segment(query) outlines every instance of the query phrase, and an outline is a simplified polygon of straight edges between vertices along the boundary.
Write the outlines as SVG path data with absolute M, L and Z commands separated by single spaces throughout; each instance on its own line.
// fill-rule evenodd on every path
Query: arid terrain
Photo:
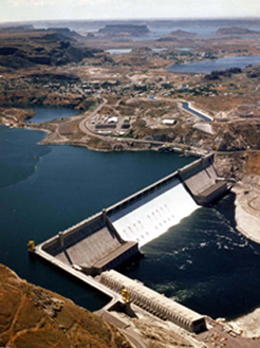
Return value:
M 76 305 L 71 301 L 55 293 L 29 283 L 21 279 L 12 271 L 0 264 L 0 342 L 1 346 L 8 348 L 15 348 L 66 347 L 124 348 L 137 347 L 157 348 L 192 347 L 213 347 L 217 346 L 230 348 L 237 347 L 245 348 L 258 347 L 260 341 L 255 338 L 259 333 L 254 324 L 250 323 L 254 339 L 241 337 L 241 332 L 237 327 L 236 323 L 217 322 L 207 318 L 208 331 L 196 337 L 170 322 L 165 322 L 146 312 L 137 310 L 138 318 L 131 318 L 122 313 L 99 311 L 96 315 Z M 114 325 L 118 326 L 118 330 Z
M 248 237 L 260 243 L 260 91 L 259 87 L 260 65 L 249 65 L 244 68 L 229 68 L 223 71 L 214 71 L 210 73 L 179 73 L 167 71 L 170 66 L 193 62 L 210 61 L 229 56 L 260 56 L 259 41 L 254 30 L 240 30 L 238 22 L 227 28 L 224 20 L 221 29 L 212 36 L 201 37 L 188 29 L 172 31 L 159 37 L 136 39 L 152 33 L 148 28 L 153 22 L 130 25 L 99 23 L 93 24 L 93 30 L 84 30 L 83 24 L 70 23 L 70 30 L 62 23 L 53 27 L 47 23 L 42 23 L 42 28 L 50 26 L 50 29 L 35 29 L 29 25 L 0 27 L 0 123 L 10 127 L 28 127 L 45 131 L 47 135 L 40 144 L 69 144 L 101 151 L 145 150 L 166 151 L 175 151 L 185 155 L 195 154 L 201 155 L 214 151 L 219 175 L 231 179 L 237 183 L 233 189 L 236 194 L 236 217 L 238 229 Z M 46 347 L 47 338 L 49 346 L 56 346 L 130 347 L 129 343 L 112 327 L 86 311 L 78 308 L 72 302 L 22 281 L 7 268 L 1 265 L 0 290 L 5 302 L 0 301 L 0 346 L 13 347 Z M 34 106 L 68 107 L 77 113 L 67 118 L 34 124 Z M 190 342 L 178 336 L 169 336 L 169 341 L 160 341 L 140 320 L 134 329 L 141 335 L 147 334 L 147 347 L 190 346 Z M 189 102 L 189 106 L 212 120 L 206 121 L 185 109 L 182 104 Z M 214 347 L 213 335 L 200 339 Z M 255 328 L 249 328 L 254 334 L 248 337 L 258 337 L 260 333 Z M 120 50 L 115 55 L 111 50 Z M 226 342 L 219 341 L 219 347 Z M 247 326 L 246 320 L 240 325 Z
M 130 53 L 112 54 L 105 51 L 109 47 L 124 49 L 126 39 L 115 40 L 109 36 L 82 36 L 68 29 L 55 28 L 47 30 L 1 30 L 0 65 L 0 122 L 22 128 L 25 120 L 32 117 L 32 112 L 25 110 L 36 105 L 64 106 L 79 110 L 79 117 L 38 125 L 33 124 L 33 117 L 30 126 L 48 130 L 49 134 L 43 142 L 48 143 L 71 143 L 102 150 L 144 149 L 164 146 L 170 151 L 169 143 L 184 146 L 202 147 L 208 151 L 215 149 L 222 150 L 259 150 L 259 130 L 260 124 L 258 99 L 259 95 L 258 80 L 260 68 L 256 66 L 250 66 L 244 69 L 228 69 L 223 72 L 216 71 L 210 74 L 190 74 L 167 72 L 167 67 L 176 64 L 210 60 L 225 56 L 244 55 L 258 55 L 260 51 L 255 45 L 255 40 L 238 37 L 227 37 L 204 39 L 180 31 L 174 32 L 160 40 L 138 41 L 126 40 L 131 49 Z M 180 107 L 184 101 L 213 118 L 212 124 L 205 126 L 203 120 Z M 180 43 L 184 46 L 190 46 L 189 51 L 181 50 Z
M 112 326 L 86 310 L 77 306 L 71 301 L 59 295 L 30 284 L 25 281 L 20 279 L 17 275 L 5 266 L 0 265 L 0 309 L 0 345 L 4 347 L 15 347 L 20 348 L 37 347 L 103 347 L 131 347 L 127 340 Z

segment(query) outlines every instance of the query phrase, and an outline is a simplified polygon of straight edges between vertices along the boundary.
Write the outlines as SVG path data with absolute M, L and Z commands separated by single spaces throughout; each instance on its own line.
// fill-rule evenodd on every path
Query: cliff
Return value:
M 112 326 L 88 311 L 75 305 L 72 301 L 52 292 L 31 284 L 26 281 L 19 278 L 13 271 L 0 264 L 0 347 L 26 348 L 31 347 L 36 348 L 55 347 L 59 348 L 70 347 L 120 348 L 124 348 L 131 347 L 124 337 Z
M 6 31 L 1 37 L 0 52 L 0 66 L 10 69 L 18 69 L 36 67 L 37 65 L 58 66 L 62 66 L 71 63 L 77 63 L 81 61 L 85 58 L 95 58 L 95 54 L 103 52 L 102 50 L 93 48 L 79 46 L 77 43 L 76 38 L 81 36 L 76 33 L 66 28 L 60 28 L 60 29 L 16 31 L 10 32 Z M 11 41 L 7 36 L 11 33 L 12 35 Z

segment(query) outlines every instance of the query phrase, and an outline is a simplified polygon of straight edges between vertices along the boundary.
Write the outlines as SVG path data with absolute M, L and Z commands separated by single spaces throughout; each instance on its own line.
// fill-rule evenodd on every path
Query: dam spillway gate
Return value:
M 91 217 L 62 232 L 50 239 L 35 247 L 34 252 L 49 261 L 70 272 L 78 271 L 92 277 L 101 275 L 101 282 L 106 286 L 111 285 L 102 273 L 121 266 L 134 258 L 142 256 L 139 248 L 166 232 L 171 227 L 178 224 L 184 217 L 188 216 L 202 205 L 210 205 L 224 195 L 230 187 L 226 180 L 218 177 L 214 164 L 214 156 L 211 154 L 197 160 L 149 186 Z M 163 310 L 165 303 L 159 310 L 166 313 L 166 317 L 189 331 L 198 332 L 198 326 L 203 326 L 202 319 L 196 314 L 190 322 L 187 318 L 192 313 L 184 310 L 180 311 L 185 318 L 168 314 Z M 136 295 L 135 301 L 141 305 L 141 298 Z M 172 310 L 178 311 L 176 305 Z

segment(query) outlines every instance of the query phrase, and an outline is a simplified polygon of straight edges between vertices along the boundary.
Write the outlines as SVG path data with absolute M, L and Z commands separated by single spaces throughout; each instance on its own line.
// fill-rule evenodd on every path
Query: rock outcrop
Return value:
M 107 25 L 103 28 L 100 29 L 98 33 L 111 36 L 140 36 L 149 34 L 150 32 L 146 25 L 123 24 L 122 24 L 115 24 L 111 25 Z
M 246 28 L 234 27 L 225 27 L 223 28 L 219 28 L 216 33 L 219 35 L 260 35 L 260 32 L 254 31 Z
M 24 280 L 20 279 L 13 271 L 0 264 L 0 346 L 7 347 L 25 348 L 32 347 L 36 348 L 55 347 L 59 348 L 72 347 L 119 348 L 126 348 L 131 347 L 124 337 L 112 326 L 100 318 L 86 310 L 76 305 L 71 301 L 55 293 L 33 285 Z

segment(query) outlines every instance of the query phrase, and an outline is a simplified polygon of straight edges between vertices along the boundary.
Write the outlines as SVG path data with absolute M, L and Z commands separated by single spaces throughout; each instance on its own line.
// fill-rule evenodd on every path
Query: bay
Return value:
M 173 65 L 166 70 L 170 72 L 187 73 L 210 73 L 215 70 L 224 70 L 235 67 L 239 68 L 243 68 L 249 65 L 260 65 L 260 56 L 238 56 L 234 57 L 230 57 L 220 58 L 215 60 L 211 60 L 195 62 L 180 64 Z
M 34 123 L 40 123 L 55 120 L 53 119 L 65 118 L 69 117 L 78 113 L 76 110 L 63 107 L 58 107 L 56 108 L 48 106 L 34 106 L 33 109 L 36 113 L 34 117 L 27 121 L 27 123 L 33 122 Z

